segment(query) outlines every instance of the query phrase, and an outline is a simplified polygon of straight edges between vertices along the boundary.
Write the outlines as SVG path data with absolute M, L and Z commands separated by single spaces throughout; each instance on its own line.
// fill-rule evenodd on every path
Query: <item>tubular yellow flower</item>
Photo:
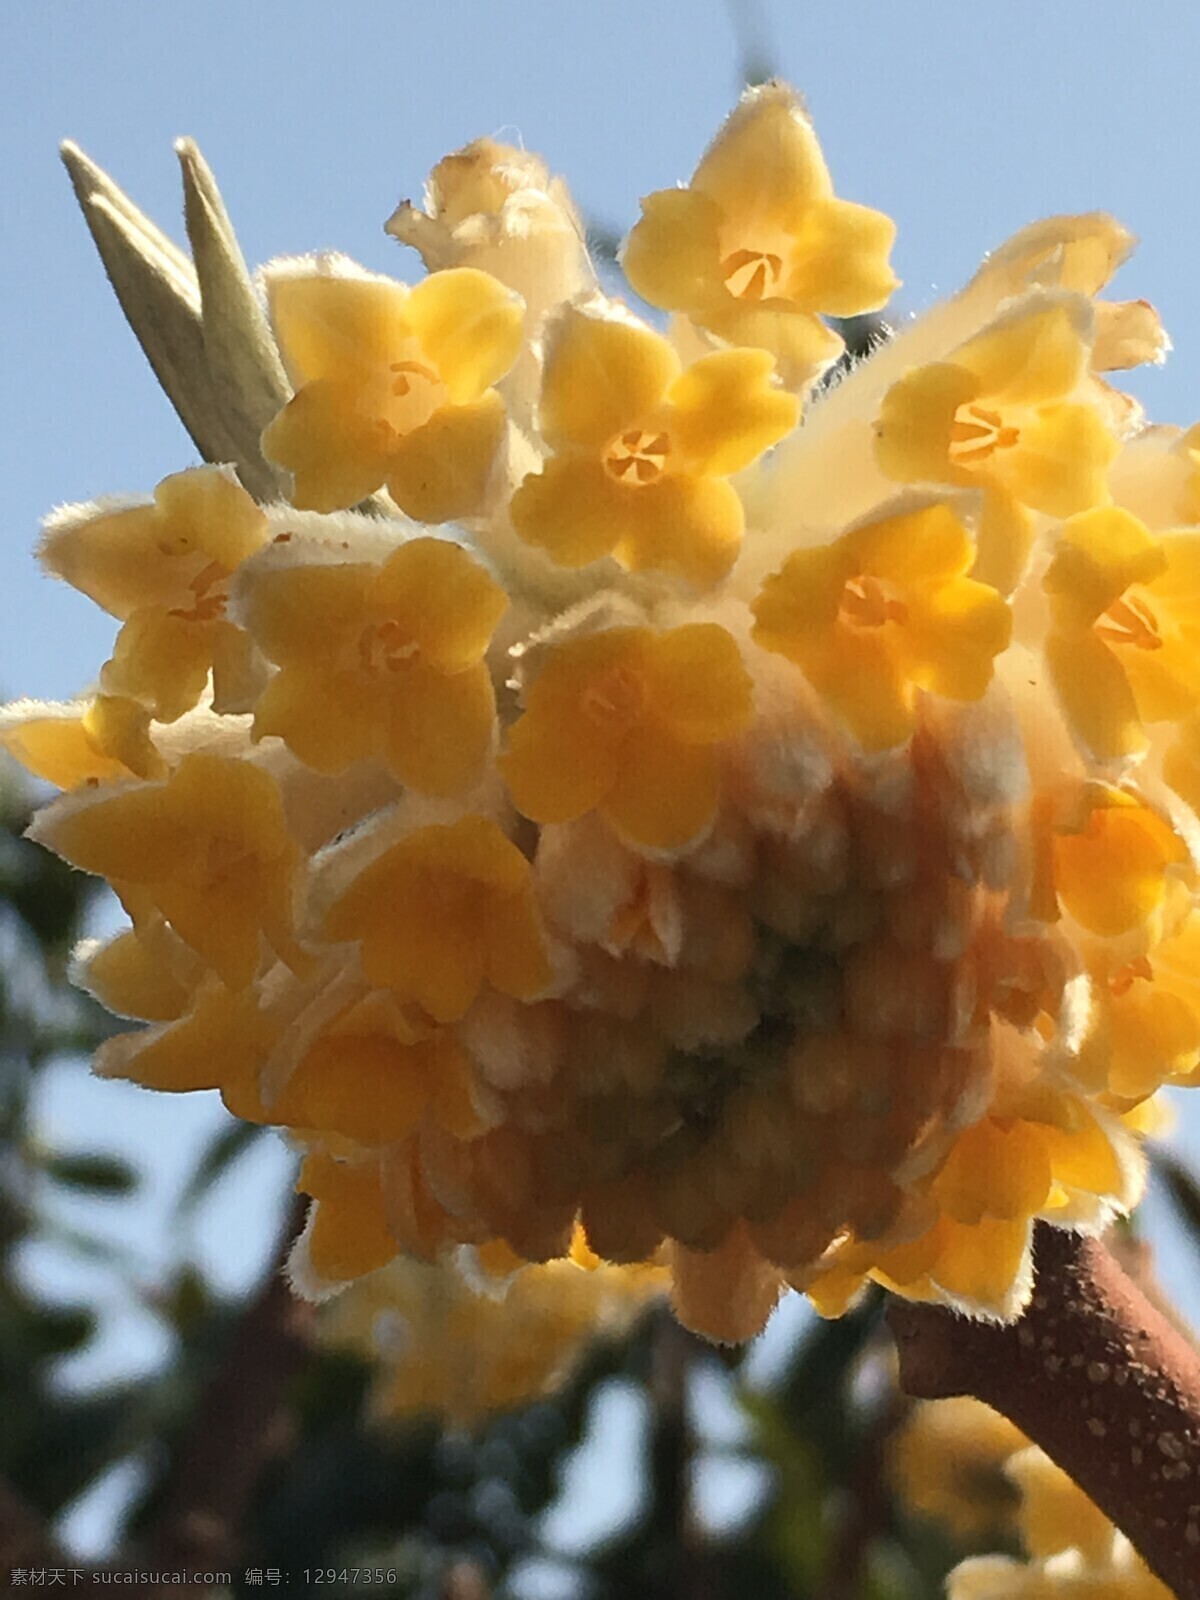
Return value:
M 621 262 L 634 289 L 653 305 L 683 312 L 725 341 L 771 350 L 789 386 L 800 387 L 840 354 L 841 340 L 820 321 L 819 313 L 845 316 L 879 308 L 897 285 L 887 261 L 895 226 L 881 213 L 834 197 L 832 182 L 810 122 L 794 92 L 776 82 L 749 91 L 707 151 L 687 188 L 658 191 L 642 201 L 643 216 L 625 243 Z
M 526 710 L 513 726 L 500 767 L 519 810 L 538 823 L 565 822 L 596 808 L 630 841 L 657 850 L 677 850 L 700 835 L 714 816 L 720 788 L 719 745 L 746 729 L 752 716 L 752 684 L 733 638 L 716 624 L 693 623 L 657 635 L 648 628 L 616 628 L 549 647 L 549 658 L 526 692 Z
M 256 686 L 249 640 L 226 616 L 230 575 L 269 537 L 267 519 L 228 469 L 202 466 L 166 478 L 157 486 L 153 503 L 113 509 L 68 507 L 47 521 L 40 550 L 42 563 L 123 621 L 111 658 L 102 671 L 101 684 L 108 695 L 128 697 L 146 706 L 158 721 L 172 722 L 200 701 L 211 669 L 217 710 L 242 711 Z
M 295 956 L 291 899 L 297 850 L 287 828 L 278 789 L 270 776 L 243 761 L 202 754 L 186 755 L 165 782 L 64 797 L 39 814 L 30 833 L 76 865 L 110 880 L 136 921 L 158 915 L 232 988 L 251 983 L 261 960 L 260 935 L 285 959 Z
M 324 1151 L 314 1151 L 306 1157 L 297 1180 L 297 1189 L 315 1199 L 304 1238 L 311 1270 L 325 1283 L 336 1284 L 358 1278 L 388 1263 L 400 1248 L 387 1223 L 380 1164 L 376 1158 L 358 1161 L 338 1160 Z
M 366 757 L 381 756 L 399 781 L 429 795 L 459 795 L 479 780 L 494 736 L 495 706 L 492 678 L 483 660 L 495 627 L 508 604 L 504 591 L 460 545 L 426 536 L 402 544 L 381 563 L 298 564 L 253 566 L 244 576 L 241 591 L 247 626 L 266 656 L 280 665 L 255 707 L 254 736 L 280 735 L 299 758 L 321 772 L 335 773 Z
M 771 385 L 773 361 L 764 351 L 730 350 L 701 358 L 685 371 L 665 338 L 630 320 L 600 311 L 568 308 L 549 337 L 540 407 L 541 433 L 554 452 L 539 473 L 527 475 L 511 502 L 510 512 L 520 536 L 566 567 L 581 567 L 612 553 L 629 570 L 658 569 L 705 589 L 725 575 L 737 556 L 744 525 L 741 503 L 727 477 L 745 467 L 792 428 L 799 414 L 796 399 Z
M 321 1332 L 325 1342 L 363 1349 L 382 1360 L 371 1408 L 381 1422 L 431 1412 L 463 1425 L 553 1391 L 564 1383 L 593 1339 L 619 1336 L 648 1301 L 666 1291 L 668 1275 L 663 1267 L 606 1265 L 592 1256 L 579 1229 L 568 1256 L 529 1266 L 498 1241 L 433 1265 L 401 1259 L 359 1281 L 324 1313 Z
M 1032 509 L 1063 518 L 1108 501 L 1105 473 L 1119 448 L 1088 379 L 1091 314 L 1087 300 L 1069 294 L 1036 292 L 1025 296 L 945 360 L 915 368 L 893 385 L 884 397 L 876 424 L 876 456 L 885 475 L 902 483 L 938 482 L 984 488 Z
M 974 1398 L 958 1397 L 947 1400 L 917 1403 L 891 1441 L 888 1450 L 888 1473 L 902 1502 L 918 1514 L 945 1525 L 960 1541 L 1003 1530 L 1012 1522 L 1018 1497 L 1002 1469 L 1007 1460 L 1028 1443 L 1025 1435 L 999 1413 Z
M 1167 821 L 1128 792 L 1094 784 L 1082 798 L 1083 815 L 1078 828 L 1059 832 L 1052 844 L 1054 880 L 1061 906 L 1088 932 L 1109 940 L 1128 935 L 1155 942 L 1178 921 L 1188 904 L 1195 877 L 1186 846 Z
M 453 823 L 418 828 L 365 867 L 324 916 L 324 936 L 332 941 L 360 941 L 364 968 L 371 982 L 416 1002 L 437 1022 L 451 1022 L 464 1015 L 485 982 L 518 999 L 535 1000 L 550 986 L 553 975 L 533 904 L 529 864 L 493 820 L 469 815 Z
M 957 1566 L 947 1577 L 947 1600 L 1171 1600 L 1172 1593 L 1158 1580 L 1099 1508 L 1039 1448 L 1030 1447 L 1014 1452 L 1005 1464 L 1005 1473 L 1019 1494 L 1015 1520 L 1028 1560 L 1002 1556 L 975 1556 Z M 924 1409 L 940 1410 L 947 1402 L 938 1402 Z
M 519 298 L 482 270 L 464 267 L 434 273 L 414 288 L 366 273 L 342 257 L 320 257 L 313 263 L 279 264 L 267 274 L 269 308 L 282 356 L 298 392 L 262 436 L 265 454 L 293 473 L 295 505 L 323 511 L 354 505 L 385 484 L 400 508 L 422 522 L 440 523 L 479 511 L 504 431 L 504 404 L 492 386 L 512 365 L 520 345 L 523 312 Z
M 765 584 L 753 607 L 757 643 L 796 662 L 820 694 L 827 699 L 867 750 L 879 750 L 902 742 L 914 732 L 918 691 L 930 691 L 952 699 L 975 700 L 984 694 L 992 676 L 993 658 L 1007 646 L 1011 628 L 1010 609 L 994 588 L 966 576 L 975 557 L 975 545 L 953 508 L 943 501 L 908 509 L 903 506 L 848 531 L 832 545 L 796 551 Z
M 23 701 L 0 710 L 0 746 L 36 776 L 64 790 L 132 777 L 155 778 L 165 775 L 165 765 L 149 734 L 150 711 L 138 702 L 123 696 L 98 695 L 91 702 L 54 705 Z
M 339 1135 L 364 1147 L 393 1144 L 411 1133 L 428 1114 L 458 1138 L 471 1138 L 485 1126 L 471 1100 L 472 1066 L 462 1046 L 445 1030 L 408 1043 L 369 1015 L 350 1015 L 338 1019 L 303 1055 L 280 1096 L 265 1107 L 262 1120 L 285 1127 Z
M 1200 702 L 1200 533 L 1173 532 L 1156 539 L 1135 516 L 1115 506 L 1080 513 L 1061 526 L 1056 551 L 1044 578 L 1053 618 L 1045 650 L 1056 688 L 1072 724 L 1098 760 L 1111 760 L 1141 753 L 1148 745 L 1144 722 L 1180 721 Z

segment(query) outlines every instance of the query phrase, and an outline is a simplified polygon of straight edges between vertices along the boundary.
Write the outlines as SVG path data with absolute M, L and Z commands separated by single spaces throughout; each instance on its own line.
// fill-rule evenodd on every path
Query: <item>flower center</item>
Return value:
M 224 582 L 228 575 L 227 569 L 215 559 L 194 575 L 187 584 L 187 593 L 192 597 L 189 601 L 169 610 L 168 614 L 189 621 L 205 623 L 217 620 L 224 616 L 228 597 Z
M 1134 593 L 1128 593 L 1114 602 L 1102 615 L 1095 625 L 1095 632 L 1108 642 L 1117 645 L 1129 645 L 1146 650 L 1162 649 L 1163 643 L 1154 611 L 1147 601 Z
M 749 248 L 741 248 L 724 257 L 720 263 L 721 276 L 726 288 L 735 299 L 761 300 L 774 294 L 779 287 L 783 273 L 783 257 L 778 252 Z
M 662 476 L 670 450 L 669 436 L 665 432 L 633 428 L 617 436 L 611 441 L 604 455 L 604 465 L 609 475 L 617 481 L 632 486 L 644 486 Z
M 603 728 L 622 729 L 637 721 L 644 712 L 646 698 L 644 685 L 639 675 L 626 667 L 618 665 L 606 672 L 586 688 L 581 699 L 582 712 L 594 723 Z
M 219 888 L 233 877 L 235 873 L 244 873 L 246 864 L 252 856 L 243 842 L 217 835 L 210 839 L 204 847 L 202 877 L 205 888 L 211 890 Z
M 422 361 L 407 359 L 390 364 L 389 371 L 394 375 L 391 385 L 391 393 L 395 398 L 387 407 L 388 421 L 398 434 L 406 434 L 425 424 L 445 401 L 444 387 L 437 373 Z
M 951 427 L 949 453 L 951 461 L 963 466 L 975 465 L 989 458 L 996 450 L 1010 448 L 1019 441 L 1019 428 L 1005 424 L 999 411 L 974 403 L 959 406 Z
M 420 646 L 401 622 L 393 618 L 368 625 L 359 637 L 358 644 L 359 663 L 363 670 L 374 676 L 397 672 L 420 657 Z
M 1142 955 L 1124 966 L 1111 977 L 1109 984 L 1110 991 L 1116 998 L 1127 993 L 1138 979 L 1153 981 L 1153 970 L 1147 956 Z
M 840 617 L 853 626 L 863 628 L 879 627 L 889 621 L 904 624 L 908 619 L 908 610 L 903 601 L 890 597 L 883 583 L 875 576 L 861 575 L 846 584 L 842 594 L 839 612 Z

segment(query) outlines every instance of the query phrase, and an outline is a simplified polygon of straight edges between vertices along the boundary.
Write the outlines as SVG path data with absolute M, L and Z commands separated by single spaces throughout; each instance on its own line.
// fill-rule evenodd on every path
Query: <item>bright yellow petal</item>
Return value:
M 296 1188 L 315 1197 L 317 1204 L 308 1240 L 310 1261 L 315 1272 L 328 1283 L 355 1279 L 384 1265 L 400 1252 L 398 1244 L 387 1227 L 378 1162 L 355 1165 L 335 1162 L 327 1156 L 310 1155 L 303 1164 Z
M 654 570 L 670 574 L 700 590 L 710 588 L 729 572 L 740 549 L 745 522 L 741 501 L 731 484 L 720 478 L 668 474 L 644 486 L 625 490 L 619 503 L 622 517 L 613 553 L 629 571 Z
M 550 823 L 570 821 L 595 807 L 613 784 L 617 769 L 617 742 L 600 736 L 579 718 L 537 717 L 527 712 L 509 731 L 507 750 L 497 763 L 517 810 L 535 822 Z
M 414 519 L 430 524 L 439 524 L 477 513 L 481 508 L 505 430 L 506 415 L 502 399 L 495 390 L 489 390 L 468 404 L 441 406 L 426 423 L 403 435 L 395 444 L 387 465 L 387 486 L 398 505 Z
M 564 312 L 548 336 L 539 415 L 542 435 L 555 451 L 572 446 L 599 452 L 618 434 L 649 419 L 680 370 L 680 362 L 668 342 L 651 328 L 571 308 Z
M 642 216 L 626 240 L 621 253 L 621 264 L 631 285 L 643 299 L 658 307 L 694 312 L 729 297 L 721 276 L 720 209 L 715 201 L 690 189 L 674 189 L 655 192 L 642 199 Z
M 134 775 L 150 777 L 158 774 L 131 768 L 126 761 L 116 754 L 102 731 L 95 730 L 88 716 L 41 715 L 32 710 L 24 720 L 10 722 L 0 730 L 0 746 L 30 772 L 61 789 L 68 790 L 90 782 L 102 783 Z M 155 755 L 145 733 L 149 714 L 140 706 L 132 706 L 150 754 Z
M 1107 471 L 1120 446 L 1106 427 L 1095 407 L 1087 404 L 1066 403 L 1043 407 L 1021 425 L 1019 446 L 994 453 L 991 469 L 1014 496 L 1030 507 L 1063 518 L 1108 502 Z
M 143 1048 L 129 1054 L 115 1074 L 148 1087 L 173 1093 L 209 1089 L 253 1080 L 267 1053 L 264 1023 L 250 990 L 235 995 L 220 986 L 202 987 L 191 1010 L 175 1024 L 152 1036 Z
M 322 378 L 351 383 L 390 364 L 411 334 L 406 308 L 411 291 L 403 284 L 379 279 L 341 277 L 323 273 L 279 275 L 269 281 L 268 295 L 271 318 L 284 363 L 298 387 Z
M 972 540 L 961 520 L 947 503 L 937 502 L 916 510 L 882 518 L 853 530 L 846 540 L 856 553 L 861 572 L 885 579 L 903 591 L 966 573 L 975 554 Z
M 263 882 L 269 870 L 257 861 L 243 859 L 227 875 L 166 879 L 154 885 L 154 900 L 173 929 L 232 990 L 242 989 L 253 981 L 261 961 L 261 933 L 265 904 L 269 891 Z
M 1139 754 L 1149 745 L 1126 674 L 1117 654 L 1093 633 L 1051 633 L 1046 638 L 1045 654 L 1051 677 L 1070 724 L 1097 761 L 1109 761 Z
M 781 382 L 790 389 L 801 388 L 842 355 L 845 346 L 841 337 L 814 314 L 781 301 L 757 302 L 730 298 L 706 314 L 704 325 L 730 344 L 762 348 L 772 353 Z
M 601 802 L 601 811 L 617 830 L 633 842 L 656 850 L 676 850 L 699 836 L 713 819 L 719 795 L 719 761 L 711 746 L 679 744 L 664 728 L 650 724 L 629 734 L 622 750 L 620 771 L 614 784 Z
M 280 737 L 300 760 L 320 773 L 343 772 L 350 764 L 374 755 L 382 744 L 385 729 L 386 701 L 380 688 L 363 674 L 306 671 L 298 667 L 285 667 L 272 678 L 255 705 L 254 739 L 272 735 Z
M 774 361 L 766 351 L 744 349 L 719 352 L 696 361 L 671 384 L 667 394 L 671 448 L 681 453 L 691 471 L 724 477 L 741 470 L 791 430 L 800 417 L 797 398 L 772 384 Z
M 1013 593 L 1025 572 L 1033 545 L 1034 525 L 1031 513 L 1012 496 L 999 488 L 989 488 L 984 491 L 983 509 L 978 528 L 975 560 L 970 572 L 971 577 L 994 588 L 1007 597 Z
M 779 572 L 768 577 L 751 608 L 756 619 L 752 635 L 764 648 L 798 661 L 805 642 L 827 632 L 836 623 L 846 585 L 857 573 L 857 555 L 845 538 L 830 545 L 793 552 Z
M 150 712 L 138 702 L 121 696 L 98 694 L 82 717 L 83 732 L 96 748 L 118 761 L 136 776 L 150 780 L 166 777 L 167 765 L 149 736 Z
M 1160 542 L 1152 537 L 1140 520 L 1116 506 L 1095 508 L 1068 518 L 1059 531 L 1057 548 L 1043 581 L 1058 625 L 1065 628 L 1087 628 L 1133 583 L 1145 583 L 1165 572 L 1168 558 Z
M 1007 648 L 1012 632 L 1012 616 L 1006 601 L 992 587 L 961 577 L 938 587 L 930 594 L 914 596 L 907 625 L 896 630 L 895 647 L 910 679 L 923 689 L 957 700 L 971 701 L 982 697 L 992 679 L 994 658 Z
M 479 662 L 487 649 L 494 631 L 509 604 L 503 590 L 480 563 L 454 542 L 432 538 L 416 538 L 402 545 L 380 568 L 373 596 L 417 644 L 421 661 L 440 672 L 458 672 Z
M 437 901 L 436 892 L 415 893 L 403 908 L 396 907 L 389 921 L 369 929 L 362 942 L 363 969 L 372 983 L 393 989 L 405 999 L 415 1001 L 438 1023 L 451 1023 L 461 1018 L 477 996 L 484 980 L 484 963 L 479 924 L 483 906 L 476 904 L 473 917 L 457 914 Z
M 199 568 L 212 560 L 229 573 L 266 540 L 266 517 L 225 468 L 200 467 L 167 477 L 156 487 L 154 504 L 101 514 L 82 522 L 49 525 L 39 553 L 44 565 L 118 617 L 127 617 L 138 608 L 175 602 L 175 596 L 194 572 L 181 573 L 181 568 Z
M 1026 1219 L 1005 1220 L 986 1219 L 971 1227 L 949 1222 L 938 1258 L 931 1270 L 931 1277 L 948 1294 L 996 1317 L 1011 1317 L 1010 1303 L 1014 1285 L 1027 1261 L 1031 1245 L 1032 1224 Z
M 840 622 L 830 634 L 809 641 L 797 640 L 788 654 L 797 661 L 812 685 L 846 723 L 865 750 L 874 751 L 890 748 L 910 738 L 915 726 L 915 689 L 884 635 L 885 629 L 862 629 Z
M 1133 804 L 1096 805 L 1081 832 L 1058 835 L 1053 841 L 1054 875 L 1059 897 L 1072 916 L 1085 927 L 1103 937 L 1115 937 L 1145 923 L 1164 901 L 1166 867 L 1184 857 L 1185 848 L 1166 822 L 1144 806 Z
M 803 211 L 792 235 L 792 249 L 780 293 L 801 308 L 834 316 L 852 316 L 880 308 L 890 297 L 898 282 L 887 260 L 897 231 L 891 218 L 869 207 L 832 198 Z
M 316 1041 L 301 1060 L 279 1100 L 269 1108 L 270 1121 L 286 1126 L 309 1128 L 340 1134 L 365 1146 L 393 1143 L 413 1131 L 434 1091 L 436 1064 L 431 1051 L 423 1045 L 407 1046 L 384 1034 L 350 1036 L 326 1034 Z
M 381 743 L 385 758 L 398 781 L 422 793 L 440 796 L 460 796 L 480 780 L 492 744 L 495 721 L 495 703 L 491 675 L 483 662 L 453 675 L 435 672 L 417 663 L 396 673 L 384 696 L 387 720 Z
M 488 273 L 474 268 L 460 267 L 431 273 L 410 292 L 406 308 L 408 322 L 447 390 L 451 404 L 459 407 L 476 401 L 510 369 L 521 348 L 524 308 L 521 297 Z
M 973 1226 L 985 1217 L 1022 1221 L 1040 1212 L 1047 1199 L 1052 1181 L 1050 1157 L 1043 1140 L 1025 1122 L 984 1119 L 960 1135 L 932 1188 L 939 1204 L 953 1219 Z
M 534 908 L 532 892 L 527 886 L 522 893 L 498 899 L 489 909 L 486 930 L 486 975 L 495 988 L 520 1001 L 533 1001 L 548 989 L 554 976 Z
M 712 198 L 721 208 L 729 224 L 760 226 L 765 222 L 780 225 L 802 208 L 832 195 L 832 183 L 813 126 L 794 91 L 777 82 L 749 91 L 713 140 L 692 177 L 691 188 Z
M 618 484 L 599 461 L 574 451 L 550 458 L 539 473 L 528 475 L 511 500 L 510 513 L 515 527 L 522 540 L 546 551 L 557 564 L 571 568 L 585 566 L 611 553 L 627 524 L 641 490 Z
M 283 665 L 309 666 L 322 661 L 331 663 L 364 628 L 371 591 L 379 579 L 379 569 L 365 563 L 303 565 L 256 571 L 252 568 L 243 579 L 242 596 L 245 620 L 258 645 L 270 659 Z
M 111 939 L 88 957 L 86 965 L 87 988 L 104 1006 L 115 1014 L 147 1021 L 173 1021 L 184 1015 L 191 998 L 188 987 L 178 980 L 162 961 L 155 958 L 135 932 L 128 931 Z
M 670 729 L 673 736 L 687 744 L 708 744 L 727 739 L 747 729 L 753 717 L 753 684 L 734 639 L 717 624 L 695 623 L 669 630 L 655 640 L 647 672 L 647 698 L 656 720 Z
M 279 788 L 271 774 L 243 760 L 193 752 L 183 757 L 165 789 L 172 814 L 185 837 L 209 836 L 229 841 L 235 847 L 268 859 L 284 856 L 292 849 Z
M 115 642 L 112 657 L 102 670 L 101 683 L 106 693 L 144 702 L 158 721 L 170 724 L 195 706 L 204 694 L 212 661 L 212 624 L 155 609 L 136 610 L 122 626 Z
M 1124 1197 L 1126 1185 L 1121 1162 L 1109 1136 L 1082 1101 L 1073 1100 L 1068 1103 L 1073 1114 L 1067 1126 L 1040 1124 L 1034 1125 L 1048 1152 L 1054 1179 L 1063 1186 L 1102 1196 Z
M 1003 318 L 954 352 L 953 362 L 974 374 L 980 394 L 1005 405 L 1034 405 L 1061 399 L 1073 391 L 1087 368 L 1088 351 L 1078 330 L 1076 308 L 1058 303 L 1045 306 L 1036 298 L 1017 314 Z
M 262 434 L 262 450 L 267 457 L 293 474 L 292 503 L 300 508 L 326 512 L 350 507 L 367 498 L 385 481 L 396 437 L 384 418 L 385 400 L 381 394 L 372 406 L 370 393 L 333 378 L 321 378 L 305 384 Z
M 167 877 L 178 862 L 180 842 L 178 827 L 162 784 L 134 789 L 57 816 L 51 811 L 41 815 L 38 838 L 79 868 L 110 879 L 149 884 Z
M 162 479 L 155 491 L 156 508 L 160 515 L 159 548 L 175 556 L 203 555 L 230 573 L 267 541 L 268 525 L 266 517 L 246 490 L 230 476 L 229 468 L 198 467 Z
M 958 407 L 976 398 L 979 391 L 978 378 L 964 367 L 947 361 L 916 368 L 896 383 L 885 393 L 875 427 L 875 457 L 882 473 L 898 482 L 969 482 L 971 475 L 953 465 L 949 457 L 952 432 Z

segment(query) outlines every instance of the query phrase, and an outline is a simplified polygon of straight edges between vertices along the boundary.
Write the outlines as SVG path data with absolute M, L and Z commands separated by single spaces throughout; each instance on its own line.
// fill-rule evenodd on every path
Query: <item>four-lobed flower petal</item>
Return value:
M 951 504 L 936 502 L 914 509 L 901 508 L 848 531 L 831 545 L 796 551 L 765 584 L 754 604 L 754 638 L 767 649 L 794 660 L 868 751 L 900 744 L 913 732 L 920 690 L 967 702 L 981 697 L 992 678 L 993 660 L 1008 644 L 1012 621 L 1008 605 L 994 588 L 967 576 L 975 557 L 975 544 Z
M 615 628 L 555 645 L 526 693 L 524 714 L 513 724 L 500 766 L 518 809 L 537 823 L 566 822 L 596 808 L 633 844 L 656 850 L 679 850 L 703 833 L 715 814 L 720 792 L 720 745 L 748 728 L 752 714 L 752 683 L 734 639 L 715 623 L 692 623 L 659 634 L 642 627 Z
M 361 944 L 363 967 L 371 982 L 416 1003 L 438 1023 L 461 1019 L 486 983 L 519 1000 L 534 1000 L 550 987 L 554 975 L 534 905 L 529 863 L 493 820 L 479 816 L 465 816 L 455 822 L 418 828 L 366 866 L 326 912 L 322 932 L 331 941 L 353 940 Z
M 281 736 L 299 758 L 320 772 L 337 773 L 359 759 L 380 756 L 400 782 L 426 794 L 462 794 L 479 780 L 494 737 L 495 701 L 491 675 L 483 658 L 508 601 L 503 589 L 461 545 L 434 537 L 416 537 L 399 546 L 383 562 L 264 564 L 245 573 L 240 591 L 247 627 L 265 655 L 280 666 L 255 705 L 254 737 Z
M 521 299 L 485 272 L 466 266 L 433 273 L 415 288 L 367 274 L 339 256 L 276 269 L 267 276 L 270 311 L 283 358 L 298 392 L 262 436 L 265 454 L 294 474 L 293 504 L 323 512 L 352 506 L 385 485 L 399 506 L 418 520 L 437 524 L 479 511 L 505 430 L 504 404 L 493 386 L 514 363 L 522 339 Z
M 900 483 L 947 483 L 996 491 L 1036 511 L 1064 518 L 1108 501 L 1105 474 L 1119 447 L 1093 381 L 1088 378 L 1091 329 L 1090 303 L 1078 295 L 1034 291 L 1013 304 L 988 327 L 940 361 L 916 367 L 887 390 L 876 423 L 876 457 L 882 472 Z
M 723 577 L 736 558 L 745 526 L 741 502 L 728 480 L 793 428 L 799 414 L 796 399 L 772 384 L 772 359 L 765 351 L 730 350 L 703 357 L 685 371 L 665 338 L 640 324 L 600 311 L 572 308 L 563 313 L 549 337 L 540 409 L 540 428 L 553 453 L 539 472 L 527 475 L 509 507 L 517 533 L 565 567 L 578 567 L 612 554 L 629 570 L 657 569 L 705 589 Z
M 1051 605 L 1052 625 L 1046 639 L 1046 657 L 1057 690 L 1071 724 L 1097 759 L 1104 762 L 1142 753 L 1149 743 L 1143 724 L 1182 721 L 1200 704 L 1200 534 L 1180 530 L 1156 537 L 1131 513 L 1115 506 L 1080 513 L 1063 524 L 1043 583 Z
M 242 760 L 193 752 L 163 782 L 64 797 L 38 815 L 30 834 L 76 865 L 110 880 L 136 920 L 158 914 L 233 989 L 250 985 L 260 965 L 262 937 L 286 960 L 301 959 L 293 938 L 292 891 L 299 851 L 289 832 L 278 787 L 270 775 Z
M 163 723 L 176 720 L 200 701 L 212 671 L 215 706 L 220 710 L 241 711 L 257 686 L 249 641 L 226 615 L 230 576 L 269 538 L 267 518 L 227 468 L 202 466 L 173 475 L 159 483 L 152 504 L 118 508 L 68 508 L 47 522 L 40 551 L 42 563 L 124 622 L 100 680 L 106 694 L 138 701 Z
M 774 82 L 750 91 L 706 152 L 687 188 L 655 192 L 642 201 L 643 215 L 624 245 L 621 263 L 635 290 L 653 305 L 682 312 L 725 341 L 771 350 L 789 387 L 803 385 L 840 354 L 841 340 L 818 315 L 848 316 L 879 308 L 897 285 L 887 261 L 895 226 L 880 212 L 838 199 L 812 126 L 797 97 L 785 86 Z

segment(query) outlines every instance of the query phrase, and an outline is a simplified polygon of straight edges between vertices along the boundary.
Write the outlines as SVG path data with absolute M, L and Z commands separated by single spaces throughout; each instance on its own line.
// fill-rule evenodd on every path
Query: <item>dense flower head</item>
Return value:
M 1048 218 L 996 251 L 965 290 L 827 378 L 842 342 L 824 320 L 880 306 L 891 290 L 888 219 L 836 197 L 809 119 L 787 88 L 749 92 L 686 186 L 649 196 L 622 259 L 642 299 L 679 314 L 663 332 L 599 290 L 567 191 L 535 158 L 483 139 L 438 164 L 423 209 L 402 205 L 389 228 L 429 269 L 410 286 L 331 255 L 268 264 L 260 283 L 288 379 L 261 444 L 292 498 L 255 503 L 230 466 L 202 465 L 164 479 L 151 503 L 99 502 L 51 518 L 42 558 L 122 624 L 97 688 L 62 706 L 23 701 L 0 714 L 0 743 L 63 793 L 35 821 L 33 837 L 116 887 L 130 926 L 76 955 L 77 980 L 113 1011 L 145 1024 L 105 1041 L 97 1070 L 165 1090 L 217 1089 L 237 1116 L 282 1128 L 301 1149 L 311 1218 L 291 1264 L 296 1287 L 322 1298 L 362 1278 L 396 1300 L 439 1406 L 464 1412 L 536 1391 L 587 1321 L 664 1284 L 684 1322 L 719 1340 L 752 1336 L 789 1288 L 836 1315 L 872 1281 L 982 1317 L 1013 1318 L 1029 1297 L 1034 1220 L 1095 1232 L 1137 1201 L 1143 1177 L 1137 1137 L 1160 1085 L 1200 1083 L 1199 675 L 1194 605 L 1200 520 L 1200 435 L 1152 427 L 1104 375 L 1164 353 L 1153 308 L 1098 299 L 1132 240 L 1103 214 Z M 545 1330 L 471 1386 L 438 1367 L 463 1325 L 495 1308 Z M 412 1400 L 402 1365 L 391 1403 Z
M 660 1267 L 625 1269 L 601 1262 L 577 1229 L 567 1256 L 542 1264 L 528 1264 L 502 1244 L 462 1248 L 435 1265 L 401 1257 L 359 1280 L 329 1305 L 322 1318 L 321 1337 L 331 1345 L 359 1350 L 379 1363 L 370 1406 L 381 1424 L 428 1412 L 464 1426 L 552 1391 L 565 1382 L 594 1338 L 620 1336 L 649 1301 L 665 1292 L 667 1273 Z

